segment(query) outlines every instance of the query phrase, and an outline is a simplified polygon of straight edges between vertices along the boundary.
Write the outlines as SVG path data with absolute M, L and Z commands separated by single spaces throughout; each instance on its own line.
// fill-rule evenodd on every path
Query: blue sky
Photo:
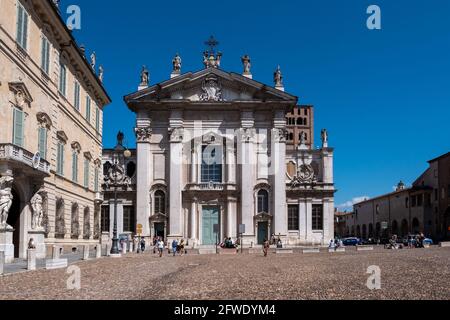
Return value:
M 159 1 L 129 0 L 125 2 L 113 1 L 61 0 L 62 11 L 70 4 L 80 5 L 82 14 L 82 29 L 74 31 L 74 36 L 90 50 L 96 50 L 98 63 L 103 65 L 105 70 L 105 85 L 114 102 L 105 109 L 104 146 L 114 146 L 117 130 L 125 131 L 129 148 L 135 145 L 133 130 L 136 119 L 123 102 L 123 96 L 137 90 L 140 68 L 145 64 L 149 69 L 152 84 L 168 79 L 171 69 L 171 59 L 178 51 L 183 59 L 183 72 L 200 70 L 202 66 L 203 43 L 212 33 L 220 42 L 220 49 L 224 54 L 222 68 L 228 71 L 242 72 L 240 57 L 244 54 L 251 55 L 253 79 L 272 85 L 273 70 L 280 64 L 284 75 L 286 91 L 300 97 L 300 103 L 315 105 L 316 138 L 323 127 L 329 129 L 330 143 L 335 149 L 335 180 L 337 188 L 336 203 L 342 204 L 362 196 L 372 197 L 387 192 L 402 178 L 408 185 L 427 168 L 427 161 L 450 150 L 450 25 L 448 21 L 450 1 L 382 0 L 249 1 Z M 367 7 L 373 4 L 380 6 L 382 15 L 382 30 L 367 30 Z

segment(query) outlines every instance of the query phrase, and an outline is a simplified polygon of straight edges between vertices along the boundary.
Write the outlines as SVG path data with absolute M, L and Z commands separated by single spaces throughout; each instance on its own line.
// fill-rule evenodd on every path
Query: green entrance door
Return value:
M 258 244 L 262 245 L 264 242 L 264 240 L 268 240 L 268 222 L 259 222 L 258 225 Z
M 217 238 L 217 234 L 214 233 L 214 225 L 219 223 L 219 207 L 203 207 L 202 222 L 202 245 L 212 245 L 216 244 Z

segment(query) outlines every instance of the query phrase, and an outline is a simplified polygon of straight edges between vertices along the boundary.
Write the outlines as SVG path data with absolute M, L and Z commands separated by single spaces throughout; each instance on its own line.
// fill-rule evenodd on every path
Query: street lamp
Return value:
M 119 132 L 117 138 L 117 144 L 114 150 L 113 155 L 113 163 L 109 170 L 108 174 L 109 180 L 113 182 L 114 192 L 114 216 L 113 237 L 112 242 L 111 255 L 119 255 L 120 253 L 119 247 L 118 245 L 119 241 L 117 233 L 117 199 L 118 187 L 128 183 L 128 178 L 125 171 L 125 159 L 131 157 L 131 151 L 125 148 L 123 145 L 124 134 L 121 132 Z

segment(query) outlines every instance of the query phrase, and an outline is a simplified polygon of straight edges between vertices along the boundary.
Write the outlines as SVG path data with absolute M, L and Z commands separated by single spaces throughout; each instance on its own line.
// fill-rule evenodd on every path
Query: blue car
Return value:
M 361 244 L 361 240 L 355 237 L 350 237 L 352 238 L 347 238 L 343 240 L 344 247 L 345 246 L 356 246 Z

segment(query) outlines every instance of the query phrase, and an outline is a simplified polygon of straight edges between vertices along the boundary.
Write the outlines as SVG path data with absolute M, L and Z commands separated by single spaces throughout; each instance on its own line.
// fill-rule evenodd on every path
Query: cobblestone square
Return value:
M 378 248 L 371 252 L 357 252 L 353 248 L 342 254 L 319 253 L 306 255 L 299 253 L 280 255 L 272 253 L 266 258 L 259 254 L 227 255 L 191 255 L 173 257 L 166 254 L 162 259 L 151 254 L 131 254 L 119 259 L 104 258 L 97 260 L 75 262 L 81 271 L 81 290 L 67 290 L 67 281 L 70 276 L 65 269 L 50 271 L 41 270 L 0 277 L 0 299 L 16 299 L 20 300 L 37 299 L 91 299 L 186 300 L 247 300 L 362 299 L 411 299 L 418 300 L 427 299 L 446 300 L 450 299 L 450 249 L 446 248 L 417 249 L 392 251 Z M 381 270 L 381 289 L 371 291 L 366 285 L 370 274 L 366 273 L 369 266 L 379 266 Z

